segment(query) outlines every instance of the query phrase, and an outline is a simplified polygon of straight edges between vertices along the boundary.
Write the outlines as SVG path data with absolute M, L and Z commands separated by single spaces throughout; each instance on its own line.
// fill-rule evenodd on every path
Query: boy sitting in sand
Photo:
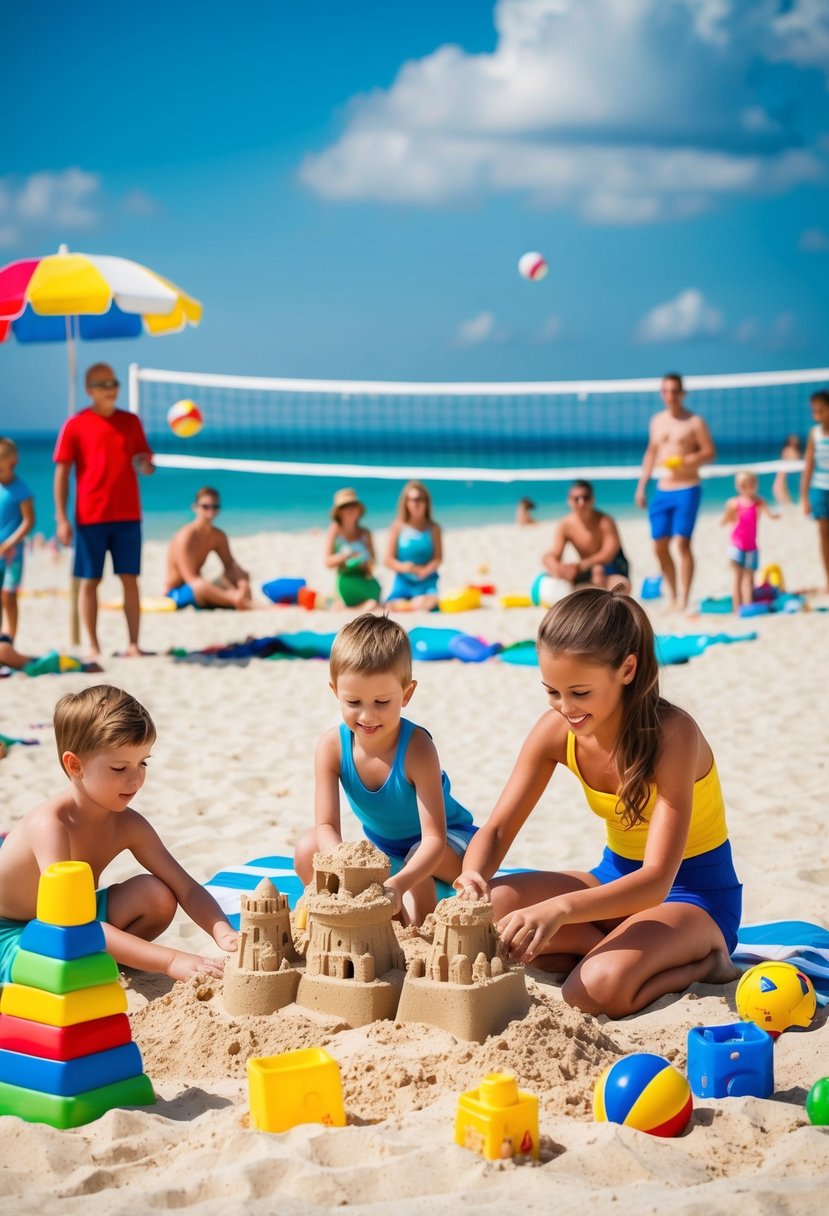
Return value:
M 317 746 L 315 761 L 315 826 L 296 844 L 295 867 L 304 884 L 312 879 L 314 853 L 329 853 L 342 842 L 339 785 L 363 827 L 366 837 L 393 860 L 402 861 L 402 868 L 386 884 L 397 914 L 405 903 L 405 916 L 418 925 L 436 905 L 434 877 L 450 883 L 460 874 L 462 857 L 475 831 L 471 814 L 452 797 L 449 780 L 441 768 L 433 741 L 426 730 L 401 717 L 416 688 L 408 635 L 396 621 L 366 613 L 346 625 L 336 637 L 330 657 L 330 686 L 339 703 L 344 724 L 323 734 Z
M 0 984 L 8 981 L 24 927 L 35 916 L 39 876 L 51 863 L 82 859 L 90 864 L 97 886 L 101 873 L 114 858 L 127 849 L 148 872 L 97 891 L 98 918 L 102 921 L 108 950 L 121 965 L 163 973 L 182 981 L 202 971 L 221 976 L 225 962 L 151 944 L 169 926 L 179 905 L 228 954 L 236 949 L 237 935 L 213 898 L 171 856 L 150 824 L 129 805 L 144 783 L 150 748 L 157 735 L 148 711 L 127 692 L 100 684 L 61 698 L 54 712 L 54 727 L 60 763 L 69 780 L 69 788 L 32 810 L 9 832 L 0 849 Z
M 227 534 L 215 526 L 214 519 L 221 508 L 218 490 L 203 486 L 196 494 L 193 509 L 196 515 L 195 520 L 184 526 L 173 536 L 168 546 L 165 595 L 174 600 L 178 608 L 194 605 L 205 608 L 225 608 L 244 610 L 254 608 L 248 573 L 241 568 L 232 555 Z M 201 571 L 209 555 L 215 552 L 224 566 L 224 576 L 216 582 L 212 582 L 202 576 Z

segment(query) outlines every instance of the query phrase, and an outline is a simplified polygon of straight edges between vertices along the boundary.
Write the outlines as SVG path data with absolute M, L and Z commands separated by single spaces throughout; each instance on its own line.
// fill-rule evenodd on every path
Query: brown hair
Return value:
M 117 378 L 111 365 L 105 362 L 97 362 L 89 367 L 85 374 L 85 386 L 88 390 L 92 378 L 99 373 L 104 370 L 112 373 L 114 378 Z
M 330 656 L 330 674 L 332 683 L 336 686 L 338 677 L 345 672 L 355 672 L 365 674 L 381 674 L 392 672 L 399 676 L 403 689 L 412 682 L 412 659 L 410 642 L 407 633 L 397 622 L 386 616 L 376 616 L 371 613 L 364 613 L 353 620 L 340 631 L 335 639 Z
M 147 710 L 130 694 L 113 686 L 102 684 L 90 687 L 78 693 L 65 695 L 57 703 L 54 713 L 54 728 L 59 758 L 63 768 L 63 754 L 68 751 L 82 758 L 96 752 L 126 745 L 152 745 L 156 737 L 156 728 Z
M 660 712 L 670 705 L 659 694 L 654 634 L 649 619 L 639 604 L 629 596 L 595 587 L 584 587 L 562 598 L 547 612 L 539 628 L 537 642 L 539 649 L 582 657 L 590 662 L 618 670 L 630 654 L 638 659 L 633 681 L 623 687 L 623 725 L 613 753 L 621 781 L 616 809 L 626 829 L 643 822 L 656 761 L 661 745 Z
M 432 516 L 432 502 L 430 493 L 425 485 L 417 480 L 410 480 L 405 485 L 398 500 L 397 509 L 397 518 L 404 523 L 408 522 L 407 495 L 412 491 L 417 491 L 424 496 L 426 505 L 426 520 L 429 524 L 433 523 Z
M 829 390 L 818 390 L 810 395 L 810 402 L 819 402 L 825 406 L 829 406 Z
M 197 491 L 194 497 L 194 503 L 198 503 L 203 495 L 208 495 L 218 501 L 221 502 L 221 496 L 218 490 L 210 486 L 202 486 Z
M 670 371 L 663 374 L 662 381 L 668 380 L 674 382 L 680 391 L 684 392 L 684 388 L 682 376 L 679 373 Z
M 18 447 L 14 440 L 6 436 L 0 436 L 0 458 L 7 457 L 13 457 L 18 455 Z

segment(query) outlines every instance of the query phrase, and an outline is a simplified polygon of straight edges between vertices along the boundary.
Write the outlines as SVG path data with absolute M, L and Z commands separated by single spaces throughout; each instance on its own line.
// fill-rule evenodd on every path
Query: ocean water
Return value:
M 327 527 L 334 491 L 353 480 L 348 477 L 320 477 L 174 469 L 158 469 L 154 475 L 140 479 L 146 539 L 165 539 L 191 517 L 190 507 L 200 486 L 211 483 L 220 491 L 223 506 L 220 525 L 232 535 L 247 535 L 262 531 L 288 531 Z M 513 521 L 518 500 L 525 495 L 535 501 L 539 520 L 552 520 L 566 511 L 567 482 L 518 481 L 507 485 L 485 481 L 432 481 L 431 486 L 435 518 L 444 526 L 476 526 Z M 13 432 L 20 450 L 18 472 L 34 492 L 38 531 L 48 536 L 54 533 L 52 435 Z M 366 524 L 375 529 L 385 526 L 393 519 L 402 482 L 363 478 L 356 487 L 367 508 Z M 635 480 L 594 480 L 598 506 L 623 519 L 639 513 L 633 502 Z M 598 458 L 593 445 L 568 443 L 558 454 L 558 463 L 546 453 L 548 467 L 582 467 L 589 478 L 591 465 L 610 463 L 603 451 Z M 730 476 L 706 481 L 704 489 L 704 510 L 719 507 L 734 491 Z M 618 464 L 635 466 L 641 457 L 643 443 L 614 448 Z M 441 465 L 433 450 L 406 451 L 413 464 Z M 765 459 L 780 452 L 765 445 L 750 458 Z M 724 463 L 747 457 L 732 450 L 719 452 Z M 772 477 L 761 477 L 761 493 L 769 495 Z M 231 451 L 216 445 L 216 450 L 227 456 Z M 358 458 L 350 453 L 344 458 L 350 463 Z M 368 463 L 363 449 L 360 463 Z M 158 450 L 171 449 L 158 443 Z

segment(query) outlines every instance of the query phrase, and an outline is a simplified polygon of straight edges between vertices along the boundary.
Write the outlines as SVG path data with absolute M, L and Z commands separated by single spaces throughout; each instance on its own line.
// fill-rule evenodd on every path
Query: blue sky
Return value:
M 201 328 L 178 336 L 82 347 L 81 364 L 106 357 L 125 375 L 128 361 L 169 368 L 308 377 L 479 380 L 652 375 L 670 366 L 694 373 L 825 365 L 827 357 L 829 242 L 829 7 L 821 0 L 447 0 L 206 4 L 21 3 L 0 0 L 6 48 L 0 94 L 4 116 L 0 173 L 0 263 L 69 247 L 134 258 L 177 282 L 206 305 Z M 6 429 L 22 415 L 32 427 L 56 423 L 65 409 L 65 359 L 62 347 L 18 347 L 13 339 L 0 350 L 0 415 Z M 543 251 L 551 271 L 541 284 L 517 276 L 517 258 L 530 248 Z

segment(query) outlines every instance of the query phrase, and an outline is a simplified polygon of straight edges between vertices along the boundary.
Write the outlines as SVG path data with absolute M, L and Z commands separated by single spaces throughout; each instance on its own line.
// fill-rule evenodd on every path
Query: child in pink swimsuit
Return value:
M 772 512 L 767 502 L 757 493 L 758 483 L 756 474 L 746 471 L 736 474 L 735 487 L 738 493 L 727 501 L 720 524 L 733 524 L 728 552 L 733 574 L 733 608 L 735 612 L 743 605 L 753 603 L 754 575 L 760 565 L 757 538 L 759 514 L 764 513 L 774 520 L 780 516 Z

